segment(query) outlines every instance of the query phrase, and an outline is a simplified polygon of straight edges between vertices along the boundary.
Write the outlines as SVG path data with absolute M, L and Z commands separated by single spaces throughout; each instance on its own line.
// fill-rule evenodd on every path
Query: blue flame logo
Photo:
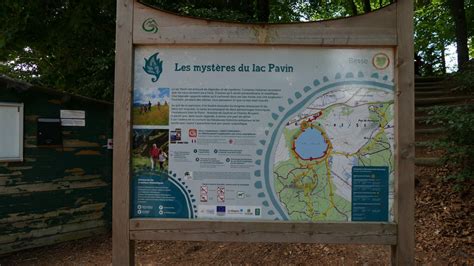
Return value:
M 148 59 L 144 58 L 145 62 L 145 67 L 144 65 L 143 70 L 148 74 L 154 76 L 151 80 L 153 81 L 151 82 L 157 82 L 161 75 L 163 71 L 163 62 L 158 56 L 158 52 L 149 57 Z

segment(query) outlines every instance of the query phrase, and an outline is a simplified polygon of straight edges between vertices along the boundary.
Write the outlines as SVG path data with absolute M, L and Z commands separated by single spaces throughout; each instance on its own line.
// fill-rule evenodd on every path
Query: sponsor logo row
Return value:
M 227 206 L 221 205 L 223 206 L 215 205 L 198 205 L 198 217 L 203 218 L 209 218 L 226 216 L 230 218 L 252 218 L 254 219 L 261 218 L 261 206 Z

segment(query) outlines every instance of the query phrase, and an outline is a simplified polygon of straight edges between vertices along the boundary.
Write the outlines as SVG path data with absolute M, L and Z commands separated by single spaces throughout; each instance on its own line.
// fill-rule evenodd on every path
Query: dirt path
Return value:
M 136 257 L 138 264 L 158 264 L 163 265 L 186 264 L 241 264 L 245 265 L 274 264 L 337 265 L 385 265 L 389 263 L 389 247 L 383 246 L 353 245 L 286 244 L 258 244 L 203 242 L 168 242 L 138 241 L 136 251 Z M 416 190 L 416 260 L 418 264 L 443 265 L 453 264 L 458 265 L 474 265 L 474 215 L 473 184 L 468 191 L 458 192 L 453 189 L 452 183 L 437 181 L 437 177 L 446 171 L 441 168 L 417 168 L 417 175 L 420 181 Z M 111 263 L 111 234 L 15 253 L 7 257 L 0 258 L 0 265 L 68 265 L 73 264 L 88 265 L 93 264 L 102 265 Z

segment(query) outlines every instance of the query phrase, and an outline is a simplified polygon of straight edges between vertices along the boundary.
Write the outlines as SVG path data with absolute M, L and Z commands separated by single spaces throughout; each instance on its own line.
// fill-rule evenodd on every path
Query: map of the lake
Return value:
M 319 158 L 324 156 L 328 146 L 321 132 L 314 128 L 308 128 L 302 132 L 297 138 L 294 143 L 295 151 L 301 159 L 305 160 L 309 160 Z

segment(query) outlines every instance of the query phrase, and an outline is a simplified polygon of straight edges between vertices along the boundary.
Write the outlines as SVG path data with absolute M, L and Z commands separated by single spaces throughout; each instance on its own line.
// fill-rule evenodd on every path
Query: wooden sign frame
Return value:
M 116 60 L 115 79 L 113 193 L 113 265 L 133 265 L 135 261 L 134 256 L 134 240 L 188 240 L 211 241 L 277 242 L 376 244 L 391 245 L 392 265 L 414 265 L 415 242 L 414 221 L 414 121 L 413 0 L 399 0 L 395 3 L 379 10 L 360 16 L 319 22 L 278 24 L 249 24 L 220 22 L 180 16 L 148 7 L 135 0 L 117 0 Z M 395 49 L 395 138 L 396 142 L 394 219 L 394 223 L 362 223 L 358 222 L 338 223 L 275 222 L 210 221 L 175 219 L 130 219 L 130 197 L 131 121 L 133 78 L 133 55 L 135 46 L 147 44 L 162 45 L 281 45 L 325 47 L 390 47 Z M 155 18 L 160 21 L 160 29 L 164 34 L 149 34 L 154 28 L 143 29 L 145 20 L 151 18 Z

